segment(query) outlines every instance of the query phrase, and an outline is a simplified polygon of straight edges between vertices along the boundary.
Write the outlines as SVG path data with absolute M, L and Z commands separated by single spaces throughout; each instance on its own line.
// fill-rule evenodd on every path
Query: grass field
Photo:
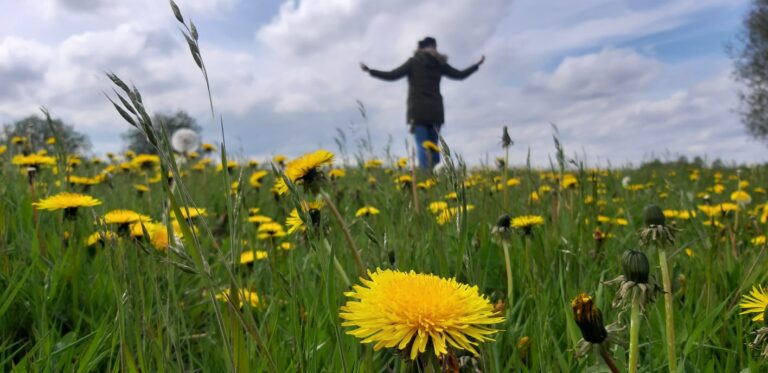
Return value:
M 191 371 L 405 371 L 431 368 L 401 357 L 394 347 L 377 351 L 347 333 L 338 313 L 361 274 L 342 227 L 331 210 L 337 208 L 366 272 L 386 268 L 434 274 L 476 286 L 505 319 L 492 341 L 479 344 L 478 357 L 459 359 L 467 370 L 474 364 L 483 371 L 579 371 L 602 363 L 595 353 L 576 360 L 573 353 L 580 335 L 570 303 L 581 291 L 592 295 L 607 324 L 616 321 L 629 326 L 629 313 L 610 307 L 616 288 L 602 283 L 622 274 L 622 252 L 638 248 L 644 206 L 656 203 L 666 209 L 696 212 L 685 218 L 669 218 L 667 223 L 677 229 L 675 243 L 665 247 L 672 279 L 676 362 L 680 370 L 731 371 L 761 367 L 760 350 L 748 346 L 760 325 L 739 314 L 740 296 L 765 280 L 765 243 L 759 240 L 765 220 L 765 168 L 700 169 L 689 166 L 661 166 L 630 170 L 569 169 L 544 171 L 521 169 L 509 170 L 508 204 L 504 205 L 500 171 L 448 165 L 432 179 L 417 173 L 416 183 L 434 179 L 434 186 L 423 189 L 395 179 L 410 174 L 410 168 L 399 169 L 393 160 L 383 160 L 383 166 L 340 168 L 346 175 L 332 179 L 331 165 L 322 167 L 326 178 L 314 181 L 319 193 L 291 184 L 292 193 L 277 195 L 271 189 L 277 176 L 270 167 L 240 163 L 227 172 L 208 164 L 204 155 L 176 167 L 174 187 L 156 163 L 134 168 L 120 157 L 98 164 L 89 159 L 55 174 L 55 166 L 42 167 L 30 185 L 28 176 L 10 161 L 19 145 L 10 145 L 2 161 L 3 182 L 0 186 L 0 335 L 0 366 L 2 370 L 39 371 Z M 667 369 L 664 297 L 660 296 L 643 312 L 639 334 L 639 365 L 642 371 Z M 100 219 L 110 210 L 129 209 L 170 225 L 169 210 L 188 205 L 205 209 L 205 216 L 177 220 L 176 239 L 165 236 L 167 246 L 147 228 L 123 228 Z M 325 194 L 329 200 L 311 214 L 299 214 L 299 219 L 316 222 L 283 237 L 261 237 L 251 215 L 267 217 L 283 226 L 291 211 L 303 201 L 323 200 Z M 102 201 L 101 205 L 80 208 L 73 219 L 63 212 L 36 210 L 31 203 L 64 190 L 84 192 Z M 529 231 L 513 228 L 508 238 L 512 289 L 508 287 L 503 242 L 492 232 L 499 215 L 538 215 L 544 220 Z M 737 189 L 751 194 L 751 202 L 732 212 L 707 215 L 704 206 L 728 202 Z M 259 297 L 236 307 L 240 300 L 214 296 L 231 288 L 249 289 Z M 627 347 L 617 345 L 609 348 L 618 367 L 627 367 Z M 643 247 L 651 262 L 651 276 L 661 280 L 656 247 Z M 71 184 L 71 176 L 91 177 L 110 174 L 95 185 Z M 249 265 L 239 263 L 245 250 L 266 251 L 266 259 L 257 254 Z M 443 201 L 454 214 L 430 210 L 430 204 Z M 372 205 L 380 214 L 356 217 L 357 210 Z M 87 247 L 87 238 L 102 231 L 102 242 Z M 258 183 L 250 184 L 253 173 L 265 174 Z M 148 192 L 138 193 L 135 184 L 147 185 Z M 452 356 L 473 356 L 454 348 Z

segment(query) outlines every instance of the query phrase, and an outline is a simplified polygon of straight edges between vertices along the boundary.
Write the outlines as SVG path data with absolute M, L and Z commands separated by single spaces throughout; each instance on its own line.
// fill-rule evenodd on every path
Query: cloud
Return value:
M 712 58 L 671 62 L 656 54 L 653 40 L 628 47 L 626 42 L 687 26 L 701 13 L 733 6 L 728 0 L 682 0 L 635 3 L 606 0 L 586 0 L 565 5 L 529 0 L 489 0 L 480 5 L 465 1 L 405 1 L 301 0 L 285 1 L 265 24 L 250 24 L 253 15 L 242 11 L 244 2 L 233 0 L 178 0 L 184 14 L 197 22 L 217 112 L 224 118 L 228 141 L 243 154 L 266 155 L 277 152 L 296 155 L 318 146 L 334 147 L 335 128 L 343 128 L 351 138 L 363 138 L 369 130 L 377 150 L 382 152 L 391 137 L 393 152 L 404 154 L 404 140 L 410 140 L 405 123 L 406 81 L 390 83 L 372 79 L 358 69 L 358 60 L 380 69 L 394 68 L 412 54 L 416 41 L 426 35 L 435 36 L 452 64 L 462 69 L 486 53 L 488 60 L 475 75 L 464 81 L 444 81 L 442 86 L 447 122 L 443 132 L 451 147 L 473 163 L 499 152 L 500 126 L 508 125 L 516 142 L 512 153 L 518 163 L 524 163 L 529 147 L 535 164 L 546 165 L 553 149 L 549 122 L 558 124 L 568 154 L 584 150 L 592 160 L 638 161 L 651 152 L 707 153 L 740 160 L 759 159 L 762 149 L 757 143 L 745 143 L 746 136 L 731 108 L 736 104 L 726 62 Z M 30 114 L 41 104 L 94 137 L 94 151 L 113 150 L 119 134 L 127 128 L 101 94 L 112 86 L 102 73 L 111 70 L 140 88 L 151 111 L 188 110 L 204 127 L 206 140 L 218 139 L 218 123 L 211 119 L 205 83 L 192 60 L 165 1 L 143 0 L 128 2 L 110 0 L 45 0 L 32 7 L 48 7 L 51 29 L 63 28 L 58 37 L 10 37 L 0 40 L 0 81 L 11 82 L 0 87 L 0 118 L 15 118 Z M 368 118 L 365 122 L 355 108 L 357 98 L 366 103 Z M 87 9 L 81 5 L 91 1 L 101 4 Z
M 539 73 L 534 75 L 528 83 L 525 90 L 530 93 L 557 96 L 561 99 L 576 100 L 586 100 L 621 95 L 648 87 L 657 77 L 662 65 L 659 61 L 641 55 L 632 50 L 623 49 L 619 50 L 607 49 L 597 53 L 565 58 L 551 74 Z

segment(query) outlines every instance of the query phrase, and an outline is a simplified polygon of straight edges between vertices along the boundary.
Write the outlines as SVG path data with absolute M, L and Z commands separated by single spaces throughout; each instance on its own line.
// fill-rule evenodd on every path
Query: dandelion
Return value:
M 751 239 L 750 242 L 752 244 L 758 246 L 764 245 L 766 242 L 766 236 L 764 235 L 760 235 Z
M 381 212 L 376 208 L 371 206 L 364 206 L 356 211 L 355 216 L 358 217 L 366 217 L 376 215 L 377 215 Z
M 438 214 L 444 210 L 448 209 L 448 203 L 444 201 L 434 201 L 436 202 L 431 202 L 428 207 L 430 211 L 434 214 Z
M 193 207 L 187 206 L 180 206 L 179 209 L 183 218 L 188 220 L 207 216 L 207 210 L 204 208 Z M 172 218 L 176 219 L 175 212 L 171 213 Z
M 285 155 L 279 154 L 273 157 L 272 161 L 280 166 L 284 166 L 284 163 L 287 158 Z
M 372 159 L 367 161 L 366 161 L 363 166 L 364 169 L 367 170 L 381 168 L 384 162 L 378 159 Z
M 421 145 L 425 150 L 430 151 L 437 153 L 441 152 L 440 151 L 439 147 L 434 142 L 427 140 L 425 141 L 423 141 Z
M 145 193 L 149 191 L 149 187 L 147 185 L 139 184 L 134 184 L 133 187 L 136 192 L 137 192 L 139 196 L 141 196 Z
M 441 211 L 437 217 L 437 221 L 439 225 L 443 225 L 455 219 L 461 210 L 466 212 L 474 209 L 474 205 L 467 205 L 465 210 L 459 207 L 447 208 Z
M 6 153 L 7 151 L 7 146 L 5 145 L 0 145 L 0 155 L 2 155 Z
M 247 265 L 252 265 L 256 261 L 265 260 L 268 256 L 267 251 L 259 250 L 253 251 L 255 250 L 248 250 L 240 253 L 240 264 Z
M 130 164 L 133 168 L 138 169 L 147 169 L 155 166 L 160 164 L 160 160 L 159 156 L 151 154 L 139 154 L 132 157 Z
M 17 145 L 25 143 L 28 140 L 24 137 L 19 136 L 15 136 L 11 138 L 11 143 L 15 145 Z
M 180 128 L 174 132 L 171 138 L 171 145 L 175 151 L 184 155 L 187 155 L 198 148 L 200 144 L 200 138 L 197 132 L 189 128 Z
M 334 154 L 328 151 L 320 149 L 314 152 L 305 154 L 298 158 L 288 163 L 285 168 L 285 177 L 289 179 L 292 183 L 298 184 L 302 184 L 312 189 L 316 181 L 322 178 L 322 174 L 320 167 L 331 164 L 334 158 Z M 276 189 L 281 195 L 289 193 L 288 186 L 283 177 L 279 177 L 275 185 Z
M 421 190 L 428 190 L 430 189 L 438 183 L 433 179 L 428 179 L 417 183 L 417 187 Z
M 283 228 L 283 226 L 278 223 L 274 222 L 267 222 L 260 224 L 257 230 L 257 237 L 262 240 L 282 237 L 286 235 L 286 233 Z
M 740 206 L 744 206 L 750 203 L 751 203 L 752 199 L 750 195 L 746 192 L 742 190 L 737 190 L 731 194 L 730 199 Z
M 72 218 L 76 217 L 77 209 L 84 207 L 91 207 L 99 205 L 103 202 L 91 196 L 82 194 L 65 192 L 62 192 L 33 203 L 33 206 L 40 210 L 52 211 L 65 210 L 65 217 Z
M 753 286 L 749 295 L 742 295 L 742 301 L 738 304 L 742 310 L 741 315 L 756 314 L 752 317 L 752 321 L 758 322 L 762 322 L 762 326 L 758 330 L 753 333 L 757 336 L 749 346 L 753 348 L 758 348 L 762 347 L 762 354 L 763 358 L 768 359 L 768 318 L 766 318 L 766 312 L 768 312 L 768 291 L 761 286 Z
M 98 244 L 105 245 L 109 242 L 109 243 L 113 243 L 117 241 L 117 236 L 114 232 L 108 231 L 103 232 L 96 232 L 88 236 L 86 240 L 86 246 L 92 247 Z
M 139 222 L 150 222 L 151 220 L 150 216 L 143 215 L 131 210 L 117 209 L 118 210 L 113 210 L 107 213 L 103 216 L 103 219 L 106 224 L 118 224 L 118 225 L 134 223 Z
M 254 172 L 249 179 L 249 183 L 252 187 L 257 189 L 261 187 L 261 179 L 265 177 L 268 173 L 268 172 L 264 170 Z
M 257 224 L 261 224 L 269 222 L 273 222 L 273 218 L 263 215 L 253 215 L 248 218 L 248 221 Z
M 589 352 L 592 348 L 598 348 L 601 355 L 613 372 L 618 372 L 608 349 L 611 344 L 624 344 L 618 333 L 622 330 L 616 323 L 611 324 L 606 327 L 603 323 L 603 319 L 602 314 L 598 307 L 594 305 L 593 299 L 587 293 L 582 293 L 572 300 L 571 305 L 574 315 L 574 319 L 582 334 L 582 339 L 577 343 L 576 352 L 577 357 L 583 356 Z
M 361 339 L 363 343 L 375 343 L 374 350 L 385 348 L 396 348 L 404 352 L 413 360 L 426 351 L 428 346 L 437 357 L 447 355 L 450 349 L 466 350 L 477 356 L 476 346 L 481 342 L 493 340 L 489 337 L 498 331 L 490 326 L 504 322 L 504 318 L 497 313 L 488 299 L 480 294 L 478 288 L 457 282 L 455 278 L 446 279 L 430 274 L 377 269 L 368 273 L 369 279 L 360 279 L 363 284 L 354 286 L 352 291 L 344 294 L 351 299 L 341 308 L 340 316 L 344 321 L 343 326 L 357 328 L 346 333 Z
M 517 229 L 522 229 L 526 235 L 530 234 L 533 227 L 544 224 L 544 220 L 543 217 L 536 215 L 524 215 L 522 216 L 514 217 L 511 222 L 511 227 Z
M 346 174 L 345 170 L 341 169 L 331 169 L 328 174 L 330 179 L 333 180 L 337 180 L 344 177 Z
M 201 149 L 205 154 L 211 153 L 216 151 L 216 147 L 212 144 L 208 143 L 204 143 L 201 145 Z
M 33 154 L 28 155 L 18 154 L 11 159 L 11 164 L 22 167 L 31 167 L 36 170 L 43 166 L 51 166 L 55 164 L 55 159 L 52 157 L 43 155 Z
M 239 308 L 243 308 L 246 302 L 252 308 L 256 308 L 260 307 L 260 300 L 256 292 L 244 289 L 240 289 L 240 290 L 236 292 L 238 301 Z M 214 295 L 216 299 L 221 301 L 226 302 L 230 301 L 230 289 L 226 289 Z

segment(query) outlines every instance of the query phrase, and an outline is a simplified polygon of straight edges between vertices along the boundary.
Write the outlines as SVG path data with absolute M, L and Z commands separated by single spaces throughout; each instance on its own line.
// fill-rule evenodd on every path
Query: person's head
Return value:
M 419 49 L 428 48 L 435 48 L 437 47 L 437 43 L 435 38 L 427 36 L 423 39 L 419 41 L 418 42 L 418 47 Z

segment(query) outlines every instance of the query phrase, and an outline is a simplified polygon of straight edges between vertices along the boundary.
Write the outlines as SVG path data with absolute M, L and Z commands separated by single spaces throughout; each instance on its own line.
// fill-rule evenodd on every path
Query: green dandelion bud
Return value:
M 659 206 L 655 205 L 650 205 L 645 208 L 644 213 L 644 221 L 647 226 L 665 226 L 665 218 L 664 214 L 662 210 Z
M 644 252 L 633 250 L 627 250 L 622 257 L 622 265 L 626 281 L 631 281 L 638 284 L 644 284 L 648 283 L 650 268 L 649 260 Z

